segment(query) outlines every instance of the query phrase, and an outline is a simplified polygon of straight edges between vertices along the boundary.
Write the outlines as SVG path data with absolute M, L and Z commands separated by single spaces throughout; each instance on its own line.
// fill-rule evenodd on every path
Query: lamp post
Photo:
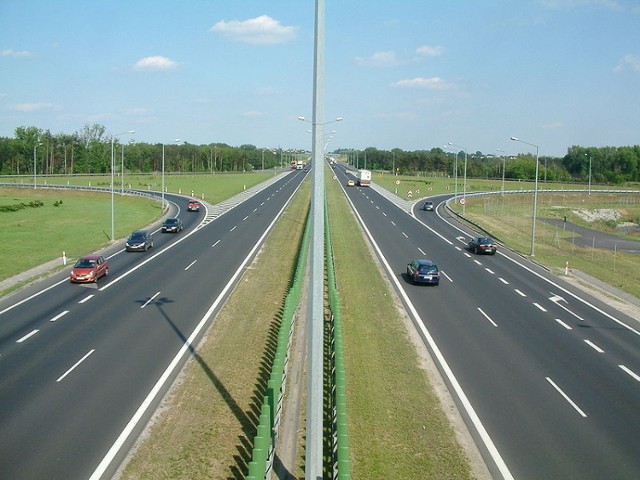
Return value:
M 34 177 L 34 189 L 36 189 L 36 177 L 37 165 L 36 161 L 37 155 L 37 146 L 42 145 L 42 141 L 41 143 L 37 138 L 36 141 L 34 145 L 34 151 L 33 155 L 34 169 L 33 173 Z
M 591 193 L 591 185 L 592 165 L 592 159 L 591 155 L 584 153 L 586 154 L 583 155 L 588 156 L 589 160 L 588 182 L 588 195 L 592 194 Z
M 454 198 L 457 198 L 457 180 L 458 168 L 457 164 L 458 156 L 458 151 L 453 150 L 450 146 L 451 145 L 445 145 L 444 148 L 451 150 L 454 155 L 454 170 L 453 174 L 454 178 Z
M 501 189 L 502 195 L 504 195 L 505 185 L 505 176 L 506 158 L 504 154 L 504 150 L 498 149 L 496 149 L 496 152 L 501 152 L 502 154 L 503 165 L 502 168 L 502 184 Z
M 161 187 L 162 190 L 161 193 L 161 201 L 163 212 L 164 214 L 165 202 L 165 143 L 163 143 L 162 146 L 162 164 Z M 175 138 L 174 143 L 179 144 L 181 140 L 180 139 L 176 139 Z
M 537 206 L 538 184 L 538 178 L 539 164 L 538 160 L 539 152 L 539 148 L 537 145 L 524 141 L 512 136 L 509 138 L 513 141 L 520 142 L 531 146 L 536 148 L 536 157 L 535 176 L 533 208 L 532 221 L 532 230 L 531 247 L 530 256 L 533 257 L 535 256 L 535 242 L 536 220 Z
M 114 239 L 115 233 L 115 227 L 114 204 L 114 163 L 115 159 L 114 154 L 114 147 L 115 137 L 120 135 L 129 134 L 134 134 L 136 130 L 130 130 L 117 133 L 111 134 L 111 241 L 115 240 Z
M 448 145 L 456 147 L 463 150 L 465 154 L 464 166 L 463 189 L 463 203 L 462 201 L 463 209 L 463 216 L 465 215 L 466 209 L 466 192 L 467 180 L 466 182 L 467 174 L 467 148 L 455 144 L 451 142 L 448 142 Z M 457 195 L 457 170 L 456 172 L 456 197 Z M 456 166 L 457 164 L 457 153 L 456 155 Z

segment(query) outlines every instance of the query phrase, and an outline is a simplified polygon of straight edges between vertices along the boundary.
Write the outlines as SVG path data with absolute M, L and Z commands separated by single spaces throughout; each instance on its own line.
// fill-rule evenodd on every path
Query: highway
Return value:
M 569 285 L 529 260 L 500 247 L 495 256 L 477 256 L 464 247 L 474 232 L 456 221 L 443 207 L 444 197 L 435 197 L 436 212 L 415 211 L 412 216 L 369 187 L 345 187 L 348 175 L 343 165 L 335 164 L 334 171 L 396 289 L 436 362 L 495 479 L 638 479 L 640 474 L 640 324 Z M 406 264 L 416 258 L 428 258 L 437 262 L 442 274 L 439 286 L 413 286 L 405 277 Z
M 292 171 L 241 203 L 215 218 L 204 211 L 187 213 L 185 197 L 165 195 L 184 222 L 185 230 L 177 234 L 154 232 L 154 247 L 147 252 L 123 252 L 123 244 L 108 254 L 109 276 L 92 285 L 77 285 L 68 283 L 68 269 L 0 301 L 0 479 L 95 479 L 111 477 L 138 436 L 186 360 L 194 354 L 194 347 L 212 322 L 224 301 L 307 173 L 302 171 Z M 225 387 L 212 378 L 219 388 Z

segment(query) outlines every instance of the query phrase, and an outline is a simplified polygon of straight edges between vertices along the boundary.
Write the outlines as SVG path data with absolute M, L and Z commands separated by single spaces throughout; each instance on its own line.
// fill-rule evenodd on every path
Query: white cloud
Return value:
M 408 88 L 438 89 L 447 89 L 452 87 L 453 85 L 445 82 L 442 78 L 438 77 L 425 78 L 423 77 L 416 77 L 418 78 L 401 80 L 392 84 L 393 87 Z
M 433 47 L 428 45 L 424 45 L 417 48 L 416 53 L 422 56 L 439 56 L 443 54 L 444 52 L 444 48 L 440 46 L 437 46 Z
M 262 117 L 266 115 L 264 112 L 254 111 L 248 111 L 243 113 L 243 116 L 250 117 Z
M 18 111 L 25 112 L 33 112 L 45 110 L 51 110 L 57 108 L 56 104 L 48 103 L 25 103 L 21 104 L 17 104 L 13 106 L 13 109 Z
M 5 57 L 19 58 L 24 57 L 28 57 L 32 56 L 32 53 L 28 51 L 17 51 L 10 49 L 6 49 L 1 52 L 0 51 L 0 56 Z
M 631 54 L 627 54 L 620 60 L 614 69 L 615 72 L 620 72 L 624 71 L 629 70 L 637 72 L 640 72 L 640 56 L 635 55 Z
M 356 63 L 361 66 L 374 67 L 387 67 L 396 66 L 401 63 L 398 59 L 395 52 L 378 52 L 367 58 L 356 57 Z
M 236 20 L 227 22 L 223 20 L 218 22 L 210 28 L 210 31 L 220 33 L 228 38 L 235 41 L 252 44 L 279 44 L 291 41 L 295 36 L 298 27 L 288 26 L 284 26 L 278 21 L 266 15 L 261 16 L 243 21 Z
M 168 70 L 176 68 L 179 65 L 174 61 L 166 57 L 160 56 L 149 56 L 151 57 L 146 57 L 138 61 L 134 64 L 133 69 L 138 70 Z

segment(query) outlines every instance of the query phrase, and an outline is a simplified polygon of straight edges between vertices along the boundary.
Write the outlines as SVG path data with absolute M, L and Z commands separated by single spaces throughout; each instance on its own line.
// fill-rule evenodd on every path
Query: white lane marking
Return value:
M 61 376 L 56 380 L 56 382 L 60 382 L 62 380 L 68 375 L 76 368 L 93 353 L 94 353 L 95 349 L 92 349 L 86 354 L 68 370 Z
M 449 275 L 445 272 L 441 270 L 440 273 L 444 275 L 452 284 L 453 282 L 453 281 Z
M 462 248 L 458 247 L 460 246 L 455 246 L 455 249 L 459 251 L 462 251 Z
M 405 238 L 409 238 L 407 234 L 405 232 L 401 232 L 404 237 L 405 235 Z
M 537 307 L 537 308 L 543 312 L 547 312 L 547 310 L 542 306 L 536 302 L 533 302 L 533 305 Z
M 636 380 L 640 382 L 640 375 L 637 374 L 628 368 L 624 365 L 618 365 L 619 367 L 620 368 Z
M 471 258 L 471 255 L 469 253 L 465 251 L 464 254 L 466 257 Z
M 381 213 L 384 214 L 382 215 L 386 217 L 387 215 L 385 212 Z
M 86 297 L 78 302 L 80 304 L 82 304 L 86 302 L 95 296 L 93 295 L 95 294 L 91 294 Z
M 572 327 L 565 323 L 561 320 L 557 318 L 555 320 L 562 326 L 566 329 L 568 330 L 572 330 Z
M 260 205 L 260 206 L 264 206 L 264 202 L 263 201 Z
M 236 226 L 235 226 L 231 228 L 230 231 L 231 232 L 232 232 L 238 227 Z
M 485 268 L 486 271 L 491 274 L 495 274 L 495 272 L 488 268 Z
M 253 211 L 254 214 L 258 209 L 256 207 Z
M 571 400 L 569 396 L 562 391 L 553 381 L 551 378 L 547 377 L 546 376 L 546 380 L 557 390 L 574 409 L 584 418 L 588 417 L 587 416 L 577 405 L 576 403 Z
M 558 295 L 554 295 L 551 297 L 549 297 L 549 301 L 550 300 L 558 306 L 563 309 L 570 314 L 582 321 L 584 321 L 584 319 L 560 303 L 561 302 L 568 303 L 562 296 Z M 552 293 L 554 292 L 549 292 Z
M 518 289 L 514 289 L 514 291 L 520 295 L 520 296 L 524 297 L 528 296 L 527 295 L 523 293 L 523 292 Z
M 583 341 L 599 353 L 604 353 L 604 350 L 603 350 L 599 347 L 589 340 L 586 339 Z
M 68 311 L 63 311 L 54 317 L 49 320 L 50 322 L 54 322 L 56 321 L 68 313 L 70 312 Z
M 195 260 L 189 264 L 184 270 L 186 271 L 192 266 L 196 263 L 197 263 L 197 260 Z
M 391 224 L 394 226 L 396 226 L 396 223 L 393 221 L 391 221 Z
M 245 216 L 242 221 L 244 221 L 248 219 L 249 217 L 250 216 Z
M 474 263 L 475 263 L 480 266 L 482 266 L 482 264 L 479 260 L 475 259 L 474 258 Z
M 213 245 L 212 243 L 212 248 L 219 244 L 221 241 L 222 240 L 217 240 Z
M 380 207 L 378 206 L 376 206 L 376 209 L 380 210 Z
M 501 277 L 499 277 L 499 279 L 503 284 L 508 285 L 509 283 L 508 281 Z
M 426 251 L 425 253 L 419 246 L 418 249 L 422 255 L 426 255 Z
M 37 329 L 35 329 L 29 333 L 18 340 L 17 339 L 16 343 L 22 343 L 28 339 L 29 338 L 38 333 L 40 331 Z
M 478 311 L 495 327 L 499 327 L 498 326 L 483 310 L 479 307 L 477 307 Z
M 152 302 L 161 292 L 158 292 L 150 298 L 140 307 L 141 309 L 144 308 Z

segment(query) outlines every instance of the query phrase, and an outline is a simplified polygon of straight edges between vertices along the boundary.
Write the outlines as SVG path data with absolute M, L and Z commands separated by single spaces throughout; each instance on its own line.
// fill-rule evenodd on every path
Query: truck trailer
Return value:
M 371 171 L 367 170 L 360 170 L 358 171 L 357 180 L 357 185 L 360 186 L 370 186 L 371 180 Z

